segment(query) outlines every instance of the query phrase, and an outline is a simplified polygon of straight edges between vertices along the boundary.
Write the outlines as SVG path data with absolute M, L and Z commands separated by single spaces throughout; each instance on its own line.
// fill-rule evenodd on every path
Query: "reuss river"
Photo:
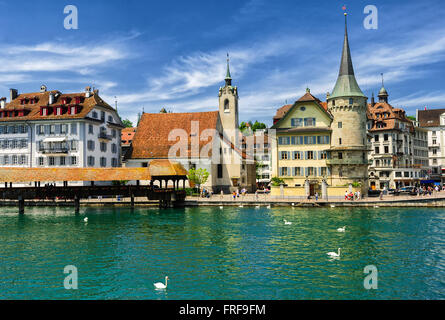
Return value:
M 0 299 L 445 299 L 445 209 L 423 208 L 372 208 L 368 209 L 330 208 L 323 209 L 283 208 L 225 207 L 221 210 L 218 206 L 178 209 L 137 208 L 133 211 L 125 208 L 81 208 L 80 215 L 74 215 L 74 208 L 26 208 L 25 215 L 19 216 L 16 208 L 0 207 Z M 376 265 L 378 272 L 378 289 L 365 289 L 363 283 L 365 276 L 364 267 L 368 265 Z M 64 268 L 69 264 L 78 269 L 78 289 L 64 289 Z M 167 290 L 154 290 L 153 282 L 164 282 L 165 275 L 169 277 Z M 341 259 L 330 260 L 326 253 L 341 248 Z M 346 226 L 346 232 L 338 232 L 337 228 Z M 293 223 L 285 226 L 284 219 Z

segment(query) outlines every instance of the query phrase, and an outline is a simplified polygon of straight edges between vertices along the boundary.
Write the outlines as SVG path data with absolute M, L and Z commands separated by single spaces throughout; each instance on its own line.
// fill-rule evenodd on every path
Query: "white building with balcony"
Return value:
M 120 142 L 123 125 L 115 109 L 109 105 L 99 97 L 97 89 L 92 91 L 88 86 L 83 93 L 62 94 L 59 90 L 47 91 L 45 86 L 41 86 L 40 92 L 18 94 L 16 89 L 10 89 L 10 102 L 6 104 L 6 98 L 0 98 L 0 167 L 119 167 L 121 156 Z M 90 182 L 79 182 L 73 184 L 90 184 Z

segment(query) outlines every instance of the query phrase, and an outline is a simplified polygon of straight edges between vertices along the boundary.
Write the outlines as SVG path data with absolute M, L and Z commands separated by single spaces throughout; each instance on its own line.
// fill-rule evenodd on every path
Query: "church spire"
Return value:
M 347 12 L 344 13 L 345 19 L 345 28 L 343 48 L 342 53 L 339 72 L 336 84 L 332 93 L 330 99 L 337 97 L 342 97 L 359 96 L 364 97 L 364 95 L 359 87 L 355 78 L 349 44 L 347 28 Z
M 229 58 L 229 53 L 227 53 L 227 68 L 225 80 L 226 84 L 226 86 L 231 86 L 231 80 L 232 80 L 230 72 L 229 63 L 230 59 Z

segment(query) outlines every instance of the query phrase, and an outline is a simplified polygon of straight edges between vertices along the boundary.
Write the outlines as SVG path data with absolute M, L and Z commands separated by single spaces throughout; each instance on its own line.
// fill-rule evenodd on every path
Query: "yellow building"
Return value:
M 327 102 L 322 102 L 311 94 L 309 88 L 304 96 L 291 105 L 284 106 L 277 111 L 272 129 L 275 129 L 276 139 L 272 139 L 273 176 L 283 179 L 286 184 L 272 188 L 272 195 L 291 196 L 312 196 L 316 194 L 325 199 L 329 196 L 342 197 L 347 193 L 360 191 L 362 195 L 366 193 L 368 188 L 367 135 L 367 98 L 361 90 L 355 78 L 349 45 L 345 15 L 345 30 L 342 55 L 338 78 L 331 94 L 327 93 Z
M 272 128 L 276 130 L 276 138 L 272 140 L 273 150 L 273 176 L 279 177 L 285 181 L 287 195 L 296 195 L 303 196 L 308 194 L 313 196 L 317 192 L 321 197 L 323 181 L 327 181 L 330 176 L 330 169 L 325 162 L 329 157 L 331 130 L 330 125 L 332 121 L 332 116 L 327 112 L 325 104 L 311 94 L 308 88 L 306 94 L 293 104 L 282 107 L 278 112 Z

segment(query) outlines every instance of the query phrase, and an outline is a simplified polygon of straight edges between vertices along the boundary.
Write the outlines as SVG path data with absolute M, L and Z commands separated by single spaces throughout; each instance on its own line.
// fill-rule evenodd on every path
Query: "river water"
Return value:
M 160 210 L 156 208 L 81 208 L 80 215 L 75 215 L 73 208 L 26 208 L 25 215 L 18 216 L 16 208 L 0 207 L 0 299 L 445 299 L 445 209 L 423 208 L 279 208 L 230 207 L 226 206 Z M 77 267 L 78 289 L 67 290 L 64 286 L 64 268 L 67 264 Z M 373 264 L 377 269 L 378 289 L 364 289 L 364 267 Z M 163 281 L 165 276 L 170 277 L 167 290 L 154 290 L 153 283 Z M 341 248 L 341 259 L 329 259 L 326 253 Z M 346 226 L 346 232 L 338 232 L 337 228 Z M 284 225 L 284 219 L 291 221 L 291 225 Z

